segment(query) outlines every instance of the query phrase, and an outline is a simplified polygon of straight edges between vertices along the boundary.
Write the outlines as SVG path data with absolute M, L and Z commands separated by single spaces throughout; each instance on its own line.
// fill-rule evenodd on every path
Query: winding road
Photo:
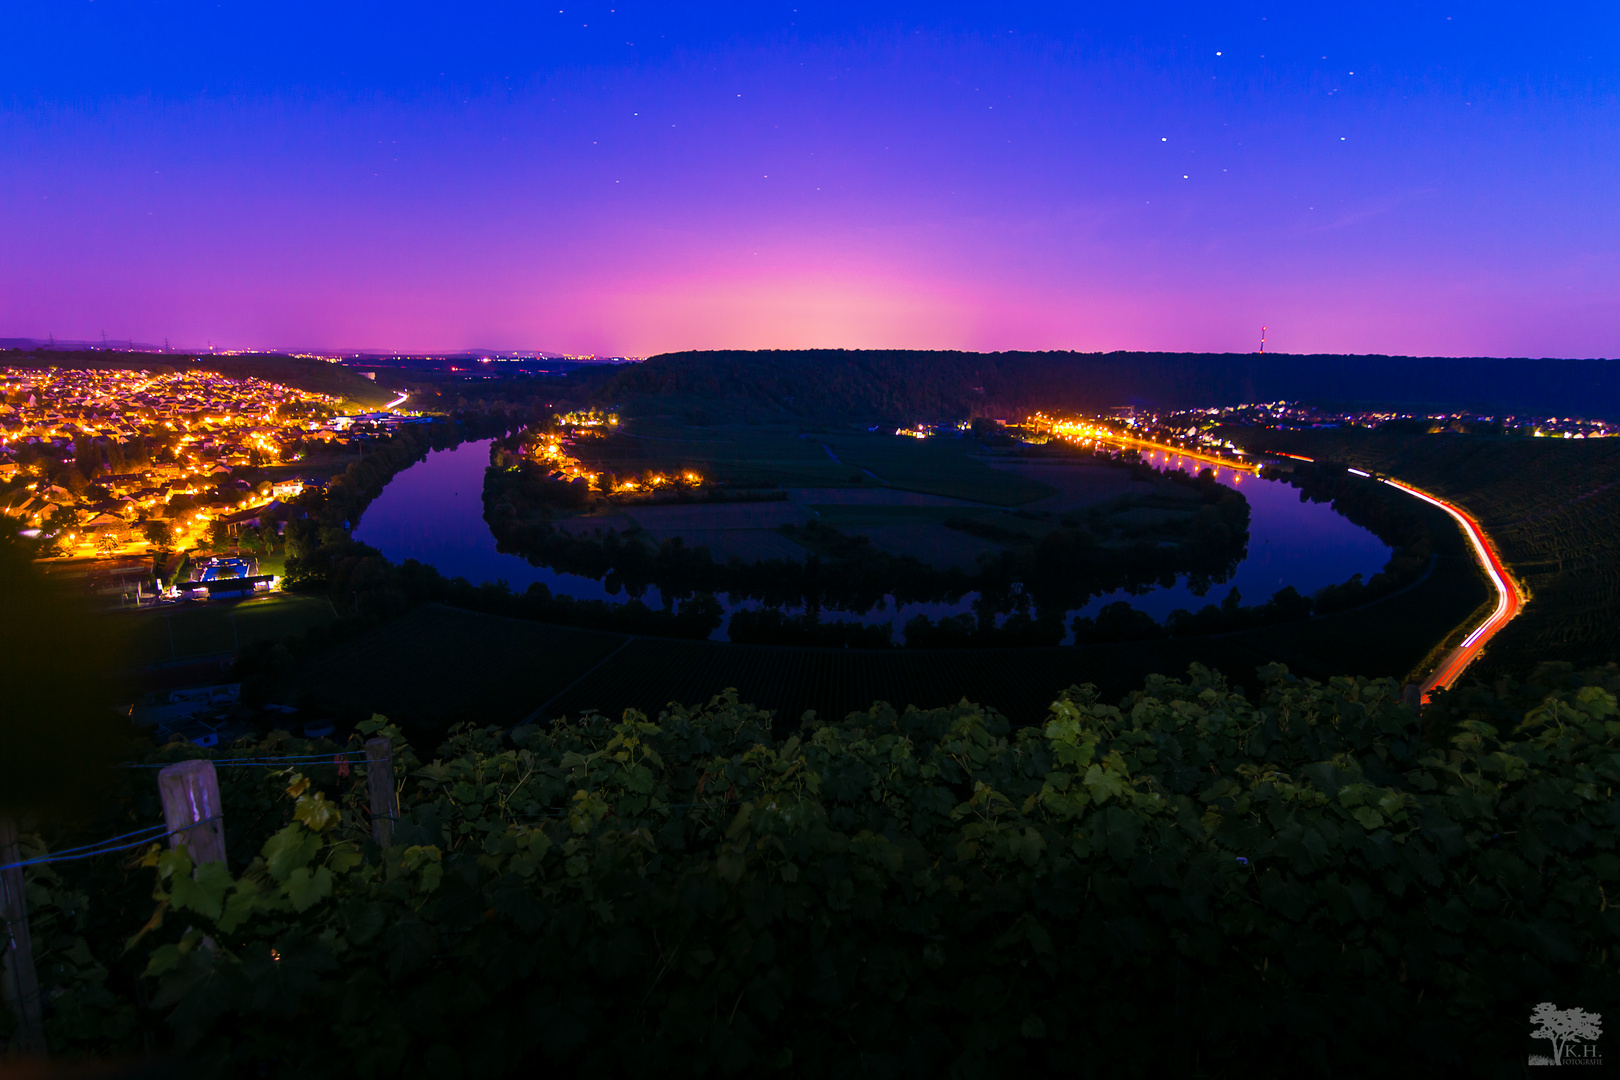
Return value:
M 1476 659 L 1493 636 L 1522 610 L 1525 601 L 1519 588 L 1507 571 L 1488 536 L 1474 518 L 1458 506 L 1394 478 L 1376 477 L 1376 479 L 1443 510 L 1457 522 L 1467 537 L 1498 598 L 1494 611 L 1448 654 L 1436 669 L 1421 685 L 1421 700 L 1427 703 L 1435 690 L 1449 689 L 1472 661 Z M 1310 462 L 1314 459 L 1294 454 L 1275 453 L 1271 455 Z M 1360 470 L 1350 470 L 1358 475 L 1371 476 Z
M 1518 587 L 1502 563 L 1490 539 L 1475 519 L 1461 508 L 1398 480 L 1382 478 L 1383 482 L 1442 509 L 1458 522 L 1469 539 L 1476 556 L 1498 596 L 1496 609 L 1456 647 L 1448 654 L 1436 670 L 1423 683 L 1421 689 L 1422 700 L 1427 702 L 1436 689 L 1449 689 L 1495 634 L 1522 610 L 1524 599 Z

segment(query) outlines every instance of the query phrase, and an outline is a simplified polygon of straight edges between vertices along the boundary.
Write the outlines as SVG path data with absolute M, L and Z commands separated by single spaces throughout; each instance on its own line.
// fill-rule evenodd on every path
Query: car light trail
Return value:
M 1421 700 L 1427 702 L 1435 690 L 1450 688 L 1496 633 L 1523 609 L 1524 599 L 1482 528 L 1467 512 L 1456 506 L 1403 482 L 1389 478 L 1377 478 L 1382 482 L 1441 509 L 1457 521 L 1468 538 L 1498 597 L 1497 606 L 1490 616 L 1470 633 L 1443 661 L 1439 667 L 1421 686 Z M 1300 455 L 1269 451 L 1272 455 L 1313 463 L 1313 459 Z M 1348 469 L 1352 474 L 1367 477 L 1371 474 L 1355 469 Z
M 1449 688 L 1483 649 L 1487 642 L 1523 608 L 1523 598 L 1480 525 L 1464 511 L 1450 503 L 1432 496 L 1398 480 L 1384 478 L 1384 482 L 1443 510 L 1459 523 L 1472 544 L 1475 554 L 1497 593 L 1498 601 L 1494 612 L 1459 644 L 1422 686 L 1422 700 L 1427 702 L 1434 690 Z

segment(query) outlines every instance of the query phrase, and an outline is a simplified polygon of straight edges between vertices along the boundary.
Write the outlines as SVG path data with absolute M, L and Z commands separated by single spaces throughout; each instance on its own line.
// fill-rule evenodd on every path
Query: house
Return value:
M 219 516 L 216 520 L 225 528 L 227 535 L 238 535 L 243 528 L 259 528 L 268 523 L 285 521 L 289 515 L 288 509 L 279 501 L 274 500 L 267 504 Z

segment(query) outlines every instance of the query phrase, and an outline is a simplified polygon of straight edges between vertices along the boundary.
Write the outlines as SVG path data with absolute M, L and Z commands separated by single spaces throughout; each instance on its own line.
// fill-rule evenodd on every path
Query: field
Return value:
M 336 617 L 331 604 L 323 598 L 281 594 L 248 600 L 175 605 L 112 613 L 105 615 L 124 648 L 124 666 L 137 667 L 234 653 L 238 648 L 259 640 L 277 640 Z
M 609 436 L 581 441 L 574 450 L 595 469 L 621 474 L 691 470 L 729 488 L 777 487 L 788 496 L 775 502 L 599 505 L 585 513 L 556 519 L 556 527 L 578 536 L 639 528 L 653 543 L 679 537 L 690 547 L 708 547 L 715 560 L 804 559 L 805 549 L 780 533 L 781 525 L 803 526 L 813 519 L 851 536 L 867 536 L 881 550 L 975 573 L 981 555 L 1003 551 L 1005 544 L 1033 541 L 1057 526 L 1053 514 L 1125 497 L 1152 500 L 1155 510 L 1133 510 L 1118 526 L 1174 527 L 1177 515 L 1196 508 L 1196 495 L 1167 481 L 1145 481 L 1122 469 L 1075 455 L 1042 461 L 990 457 L 973 439 L 913 439 L 856 432 L 845 434 L 805 434 L 786 427 L 684 427 L 664 421 L 633 420 Z M 1039 508 L 1033 517 L 1017 517 L 1010 512 L 1026 505 Z M 982 521 L 983 528 L 954 528 L 945 522 Z
M 829 436 L 824 439 L 839 459 L 869 472 L 895 488 L 1007 507 L 1018 506 L 1054 495 L 1054 489 L 1019 473 L 994 470 L 982 459 L 978 444 L 970 439 L 935 438 L 917 439 L 866 434 Z
M 884 487 L 1001 506 L 1015 506 L 1053 495 L 1053 488 L 1026 476 L 995 471 L 979 458 L 979 445 L 970 439 L 934 438 L 922 440 L 870 434 L 805 434 L 795 428 L 775 426 L 686 427 L 637 419 L 607 437 L 579 442 L 574 452 L 593 468 L 620 473 L 696 471 L 709 480 L 731 487 L 839 488 Z
M 689 547 L 706 547 L 717 560 L 801 559 L 806 550 L 778 532 L 783 524 L 802 526 L 812 518 L 847 535 L 868 537 L 879 550 L 975 573 L 981 556 L 1040 538 L 1057 526 L 1055 515 L 1128 498 L 1134 508 L 1115 513 L 1111 523 L 1131 536 L 1154 530 L 1174 533 L 1185 525 L 1176 519 L 1197 508 L 1195 493 L 1169 482 L 1136 478 L 1129 471 L 1069 452 L 1037 451 L 1037 458 L 987 453 L 975 440 L 944 437 L 917 439 L 863 432 L 805 433 L 783 427 L 684 427 L 670 422 L 633 419 L 607 437 L 582 441 L 575 449 L 592 467 L 621 474 L 694 470 L 712 481 L 735 488 L 778 486 L 788 499 L 760 503 L 602 504 L 583 514 L 558 518 L 557 527 L 576 535 L 640 528 L 653 543 L 681 537 Z
M 1053 490 L 1053 494 L 1026 504 L 1024 509 L 1053 512 L 1062 512 L 1131 494 L 1145 494 L 1155 490 L 1152 482 L 1135 479 L 1126 471 L 1080 461 L 1058 459 L 1054 460 L 1006 460 L 989 462 L 991 468 L 1035 482 Z
M 633 430 L 620 430 L 601 438 L 579 442 L 573 451 L 594 469 L 625 474 L 652 471 L 671 473 L 694 470 L 708 480 L 734 488 L 859 486 L 874 483 L 857 468 L 837 462 L 819 443 L 800 437 L 797 429 L 771 426 L 735 426 L 692 428 L 641 420 L 633 422 Z
M 1249 445 L 1330 459 L 1393 475 L 1452 500 L 1473 514 L 1496 543 L 1511 572 L 1528 588 L 1530 599 L 1522 614 L 1501 631 L 1478 663 L 1477 675 L 1522 672 L 1542 660 L 1565 660 L 1582 667 L 1620 660 L 1620 440 L 1515 439 L 1487 436 L 1398 434 L 1357 430 L 1287 432 L 1234 429 L 1230 436 Z

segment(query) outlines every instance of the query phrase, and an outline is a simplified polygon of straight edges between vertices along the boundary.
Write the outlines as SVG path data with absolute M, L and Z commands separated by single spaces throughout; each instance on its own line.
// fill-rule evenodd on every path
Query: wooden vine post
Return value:
M 194 865 L 226 860 L 223 812 L 216 771 L 211 760 L 197 759 L 168 766 L 159 771 L 158 786 L 172 848 L 186 847 Z
M 398 808 L 391 740 L 385 737 L 374 737 L 365 743 L 368 791 L 373 837 L 377 844 L 384 848 L 391 846 L 395 822 L 398 818 Z
M 0 916 L 4 921 L 4 937 L 0 942 L 4 947 L 4 964 L 0 974 L 7 1008 L 18 1021 L 10 1046 L 11 1052 L 27 1055 L 44 1055 L 47 1049 L 43 1031 L 41 1001 L 27 918 L 22 867 L 12 866 L 21 860 L 16 820 L 8 815 L 0 814 L 0 864 L 9 868 L 0 872 Z

